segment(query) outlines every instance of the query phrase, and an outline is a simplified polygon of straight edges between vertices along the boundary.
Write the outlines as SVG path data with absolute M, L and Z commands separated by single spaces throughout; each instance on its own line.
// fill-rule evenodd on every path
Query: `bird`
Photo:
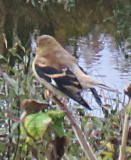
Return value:
M 38 37 L 36 41 L 37 45 L 35 58 L 34 59 L 32 65 L 32 69 L 37 79 L 48 89 L 55 95 L 57 96 L 61 96 L 66 98 L 70 98 L 77 102 L 79 104 L 90 110 L 92 110 L 92 108 L 88 103 L 81 95 L 82 90 L 90 89 L 90 90 L 94 96 L 97 103 L 101 106 L 102 102 L 95 88 L 97 86 L 104 89 L 112 91 L 114 91 L 114 89 L 103 84 L 95 80 L 85 73 L 82 68 L 78 66 L 77 59 L 73 56 L 66 50 L 65 50 L 55 38 L 49 35 L 43 35 L 39 37 Z

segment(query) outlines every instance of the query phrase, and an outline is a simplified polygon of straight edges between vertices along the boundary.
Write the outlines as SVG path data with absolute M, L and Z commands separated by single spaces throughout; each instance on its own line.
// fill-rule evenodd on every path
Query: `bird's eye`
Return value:
M 37 45 L 40 46 L 47 45 L 45 44 L 50 44 L 51 42 L 50 38 L 46 37 L 38 37 L 37 41 Z
M 49 44 L 50 43 L 51 43 L 50 39 L 47 37 L 44 38 L 40 41 L 43 43 Z
M 45 37 L 38 40 L 41 42 L 45 42 L 49 40 L 47 39 L 49 38 Z
M 45 37 L 41 39 L 44 41 L 47 41 L 48 39 L 49 38 Z

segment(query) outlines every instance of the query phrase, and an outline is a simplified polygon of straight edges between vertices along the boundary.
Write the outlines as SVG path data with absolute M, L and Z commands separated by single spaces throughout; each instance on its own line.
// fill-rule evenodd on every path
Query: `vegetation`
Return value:
M 75 124 L 73 119 L 71 120 L 67 110 L 65 111 L 60 110 L 60 104 L 55 101 L 51 104 L 50 97 L 47 92 L 38 82 L 33 75 L 31 68 L 31 66 L 33 59 L 33 53 L 31 45 L 38 34 L 50 34 L 54 36 L 65 46 L 67 43 L 69 37 L 75 37 L 76 39 L 80 36 L 87 36 L 95 31 L 96 40 L 101 31 L 108 33 L 114 36 L 116 40 L 119 49 L 127 59 L 129 57 L 125 49 L 130 50 L 131 34 L 130 30 L 131 22 L 131 2 L 127 0 L 124 1 L 120 0 L 112 1 L 100 0 L 44 0 L 29 0 L 25 1 L 21 0 L 0 0 L 0 63 L 0 119 L 0 159 L 2 160 L 6 159 L 11 160 L 23 159 L 27 160 L 33 158 L 42 160 L 46 159 L 51 160 L 67 159 L 72 160 L 78 159 L 85 160 L 89 159 L 89 156 L 82 147 L 83 143 L 79 137 L 78 131 L 80 125 L 80 129 L 85 136 L 85 140 L 90 144 L 89 146 L 95 159 L 103 160 L 116 160 L 119 156 L 119 160 L 131 159 L 131 149 L 130 145 L 131 141 L 129 122 L 130 112 L 130 103 L 126 110 L 124 104 L 121 111 L 118 111 L 119 105 L 119 101 L 118 97 L 111 97 L 116 100 L 113 105 L 109 104 L 105 107 L 108 107 L 104 118 L 94 117 L 87 113 L 85 109 L 78 107 L 71 107 L 71 108 L 75 114 Z M 119 148 L 123 142 L 126 144 L 124 148 Z M 124 133 L 123 131 L 124 118 L 125 118 L 125 122 Z M 122 134 L 124 134 L 125 138 L 122 139 Z M 121 157 L 125 153 L 125 158 Z M 75 128 L 75 134 L 73 129 L 73 128 Z

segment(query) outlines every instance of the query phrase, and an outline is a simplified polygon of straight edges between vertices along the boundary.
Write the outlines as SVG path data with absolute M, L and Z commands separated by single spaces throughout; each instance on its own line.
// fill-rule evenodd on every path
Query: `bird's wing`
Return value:
M 88 109 L 92 109 L 89 106 L 82 97 L 81 98 L 80 92 L 82 88 L 80 84 L 74 74 L 69 70 L 68 69 L 58 70 L 50 66 L 45 66 L 47 65 L 41 66 L 40 66 L 37 64 L 35 64 L 35 69 L 40 78 L 42 78 L 46 80 L 51 85 L 65 94 L 69 97 L 71 98 L 80 104 L 88 108 Z
M 43 67 L 36 64 L 35 65 L 35 69 L 37 73 L 40 77 L 45 79 L 49 83 L 55 87 L 62 87 L 66 88 L 66 86 L 72 86 L 77 88 L 75 89 L 82 89 L 82 88 L 76 77 L 73 74 L 73 73 L 66 69 L 64 69 L 60 71 L 52 67 L 48 66 L 44 65 L 46 66 L 43 66 Z M 52 82 L 55 81 L 55 83 Z

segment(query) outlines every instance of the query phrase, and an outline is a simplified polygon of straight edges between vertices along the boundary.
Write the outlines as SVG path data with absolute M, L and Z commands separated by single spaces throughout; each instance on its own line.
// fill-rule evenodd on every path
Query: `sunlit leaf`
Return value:
M 25 124 L 24 124 L 27 131 L 34 139 L 40 139 L 43 135 L 44 133 L 47 129 L 52 120 L 51 119 L 47 114 L 43 113 L 35 113 L 37 114 L 32 114 L 27 116 L 25 120 Z
M 113 153 L 111 152 L 103 151 L 102 154 L 104 155 L 113 156 Z
M 109 151 L 114 152 L 115 151 L 114 146 L 112 143 L 108 142 L 106 145 L 106 147 L 107 147 Z
M 98 156 L 98 160 L 102 160 L 104 159 L 100 156 Z
M 53 111 L 48 111 L 47 114 L 53 119 L 61 118 L 65 116 L 65 111 L 59 110 L 56 111 L 52 110 Z
M 30 144 L 30 145 L 34 146 L 35 144 L 32 138 L 27 136 L 26 143 Z
M 22 135 L 26 137 L 27 135 L 25 130 L 23 126 L 21 124 L 20 128 L 21 134 Z

